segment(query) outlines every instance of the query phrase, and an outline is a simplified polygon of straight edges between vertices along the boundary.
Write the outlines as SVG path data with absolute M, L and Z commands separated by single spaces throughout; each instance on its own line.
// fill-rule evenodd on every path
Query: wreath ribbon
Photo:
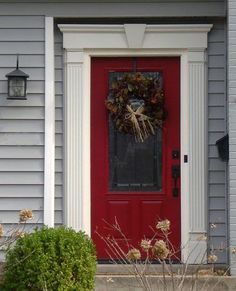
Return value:
M 142 142 L 148 137 L 150 130 L 153 135 L 154 133 L 154 129 L 150 121 L 152 119 L 146 115 L 142 113 L 144 109 L 144 107 L 142 106 L 140 106 L 135 110 L 134 111 L 130 105 L 127 105 L 126 108 L 128 112 L 127 114 L 126 112 L 125 118 L 126 120 L 130 120 L 136 140 Z M 141 123 L 142 126 L 140 126 L 140 121 Z

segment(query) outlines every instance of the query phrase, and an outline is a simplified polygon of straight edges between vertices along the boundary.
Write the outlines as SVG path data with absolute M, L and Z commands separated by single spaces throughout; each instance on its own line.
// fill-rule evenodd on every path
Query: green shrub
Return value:
M 75 232 L 74 230 L 61 227 L 55 229 L 43 227 L 43 228 L 25 236 L 17 241 L 13 249 L 8 252 L 6 259 L 4 282 L 4 290 L 24 291 L 29 290 L 37 291 L 38 290 L 74 291 L 81 290 L 85 291 L 93 290 L 94 286 L 94 279 L 96 268 L 96 258 L 94 245 L 87 235 L 82 232 Z

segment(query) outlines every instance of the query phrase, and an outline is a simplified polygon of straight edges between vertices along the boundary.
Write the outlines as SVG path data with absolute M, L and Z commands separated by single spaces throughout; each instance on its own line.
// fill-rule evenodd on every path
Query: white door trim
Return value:
M 184 248 L 182 252 L 182 260 L 191 263 L 199 263 L 206 251 L 206 242 L 197 240 L 200 235 L 205 235 L 207 230 L 206 222 L 207 216 L 206 212 L 207 176 L 207 115 L 206 92 L 206 60 L 207 34 L 213 25 L 148 25 L 142 24 L 112 25 L 58 25 L 63 34 L 63 46 L 65 50 L 65 68 L 66 74 L 65 89 L 65 203 L 66 224 L 76 229 L 84 229 L 89 235 L 91 231 L 90 168 L 90 61 L 92 56 L 179 56 L 181 61 L 181 203 L 181 243 Z M 188 155 L 188 163 L 184 162 L 184 155 Z

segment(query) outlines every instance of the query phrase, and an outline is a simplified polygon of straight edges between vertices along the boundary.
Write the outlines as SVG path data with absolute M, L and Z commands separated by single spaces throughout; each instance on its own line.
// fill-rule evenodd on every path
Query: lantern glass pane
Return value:
M 12 97 L 24 97 L 25 95 L 25 79 L 23 78 L 18 77 L 14 77 L 9 80 L 9 96 Z

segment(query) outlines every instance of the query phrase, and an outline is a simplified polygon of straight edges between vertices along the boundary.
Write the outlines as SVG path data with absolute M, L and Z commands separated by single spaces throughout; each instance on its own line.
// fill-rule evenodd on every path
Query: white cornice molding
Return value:
M 206 33 L 210 31 L 213 25 L 209 24 L 184 24 L 182 25 L 146 25 L 146 32 L 173 32 L 177 33 L 188 32 L 194 33 L 195 32 L 201 32 Z M 129 25 L 130 24 L 120 25 L 93 25 L 63 24 L 59 24 L 58 26 L 63 33 L 66 32 L 77 32 L 75 33 L 84 32 L 117 32 L 124 32 L 125 30 L 125 25 Z
M 114 48 L 114 42 L 115 44 L 115 48 L 124 49 L 129 49 L 133 48 L 138 49 L 150 49 L 154 48 L 159 49 L 203 49 L 207 48 L 207 34 L 213 25 L 207 24 L 199 24 L 195 25 L 191 24 L 181 25 L 155 25 L 135 24 L 113 25 L 90 25 L 63 24 L 58 25 L 63 34 L 63 47 L 68 50 L 77 49 L 85 50 L 86 49 L 110 49 Z M 134 38 L 135 35 L 140 37 L 140 41 L 137 42 Z M 140 26 L 142 26 L 142 37 L 140 34 Z

